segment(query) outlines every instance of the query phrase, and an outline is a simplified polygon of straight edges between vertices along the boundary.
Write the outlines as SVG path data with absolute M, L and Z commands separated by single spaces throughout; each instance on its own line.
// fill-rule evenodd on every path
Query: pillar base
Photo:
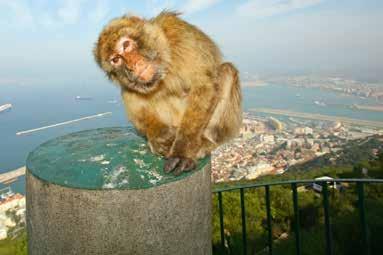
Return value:
M 211 246 L 211 201 L 210 158 L 202 160 L 195 171 L 177 177 L 162 172 L 163 160 L 151 154 L 146 146 L 146 142 L 129 128 L 106 128 L 80 132 L 57 138 L 42 145 L 29 154 L 27 165 L 26 182 L 28 249 L 30 255 L 45 254 L 125 254 L 199 254 L 204 255 L 212 253 Z

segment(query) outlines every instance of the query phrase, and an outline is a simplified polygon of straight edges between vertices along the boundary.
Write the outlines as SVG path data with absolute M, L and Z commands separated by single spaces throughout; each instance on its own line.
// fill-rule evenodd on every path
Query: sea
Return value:
M 126 117 L 123 104 L 120 98 L 120 92 L 118 88 L 106 81 L 97 83 L 48 85 L 0 85 L 0 105 L 9 103 L 13 105 L 12 109 L 5 112 L 0 112 L 0 173 L 16 169 L 24 165 L 29 152 L 42 143 L 55 137 L 82 130 L 106 127 L 126 126 L 130 125 Z M 271 108 L 310 113 L 318 113 L 328 115 L 349 117 L 356 119 L 383 121 L 383 113 L 370 111 L 351 109 L 352 104 L 372 104 L 377 103 L 372 99 L 339 94 L 317 88 L 306 88 L 294 87 L 281 84 L 243 88 L 243 107 L 244 111 L 254 108 Z M 23 135 L 16 135 L 17 132 L 54 124 L 105 112 L 112 112 L 111 115 L 82 121 L 70 124 L 51 128 Z M 11 184 L 12 191 L 25 193 L 25 177 L 19 177 L 18 181 Z M 0 183 L 0 189 L 6 187 Z

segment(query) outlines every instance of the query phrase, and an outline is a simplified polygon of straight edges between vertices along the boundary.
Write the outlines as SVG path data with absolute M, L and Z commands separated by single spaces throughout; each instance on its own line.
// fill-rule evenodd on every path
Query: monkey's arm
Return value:
M 195 161 L 202 144 L 202 135 L 211 118 L 218 101 L 218 96 L 217 89 L 214 85 L 213 82 L 208 79 L 203 79 L 196 83 L 189 93 L 188 97 L 187 108 L 182 118 L 180 126 L 177 130 L 177 134 L 168 156 L 169 160 L 165 166 L 165 171 L 169 172 L 175 170 L 175 174 L 179 174 L 183 171 L 191 170 L 195 165 Z

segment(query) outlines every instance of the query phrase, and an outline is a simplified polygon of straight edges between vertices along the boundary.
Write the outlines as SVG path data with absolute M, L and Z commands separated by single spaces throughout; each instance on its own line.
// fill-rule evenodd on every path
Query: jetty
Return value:
M 54 127 L 65 125 L 81 121 L 96 118 L 101 117 L 112 114 L 112 112 L 104 112 L 106 113 L 102 113 L 94 115 L 84 117 L 77 119 L 67 121 L 50 125 L 37 128 L 28 130 L 22 131 L 17 132 L 16 135 L 22 135 L 31 133 L 42 130 Z
M 8 184 L 13 182 L 17 180 L 18 178 L 19 177 L 25 175 L 26 169 L 26 167 L 24 166 L 17 169 L 3 173 L 0 174 L 0 183 L 3 184 Z

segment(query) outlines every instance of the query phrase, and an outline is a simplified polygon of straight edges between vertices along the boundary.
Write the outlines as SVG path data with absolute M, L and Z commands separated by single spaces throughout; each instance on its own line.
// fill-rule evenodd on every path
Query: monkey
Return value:
M 231 63 L 223 61 L 221 51 L 211 38 L 195 26 L 183 20 L 180 13 L 165 10 L 155 17 L 148 19 L 127 15 L 111 20 L 103 29 L 100 34 L 93 50 L 95 60 L 100 68 L 105 72 L 106 76 L 120 88 L 128 119 L 132 122 L 138 132 L 146 137 L 150 150 L 154 153 L 165 157 L 164 172 L 179 175 L 195 168 L 197 160 L 211 154 L 214 149 L 238 135 L 242 120 L 242 99 L 238 69 Z

